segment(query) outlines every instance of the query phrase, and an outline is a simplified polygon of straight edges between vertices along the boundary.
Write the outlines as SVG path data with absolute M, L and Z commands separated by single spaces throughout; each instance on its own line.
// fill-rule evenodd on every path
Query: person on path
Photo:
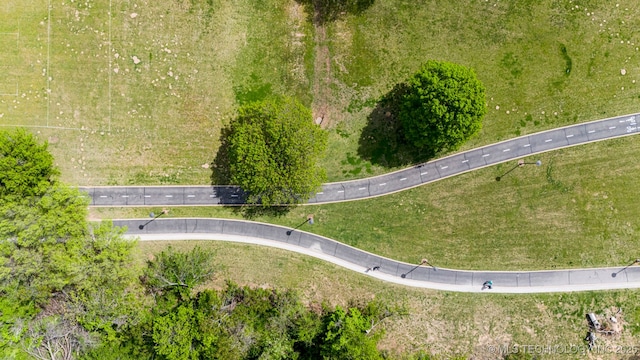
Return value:
M 489 288 L 487 289 L 492 289 L 493 283 L 491 280 L 487 280 L 489 281 L 485 281 L 483 284 L 482 290 L 486 289 Z

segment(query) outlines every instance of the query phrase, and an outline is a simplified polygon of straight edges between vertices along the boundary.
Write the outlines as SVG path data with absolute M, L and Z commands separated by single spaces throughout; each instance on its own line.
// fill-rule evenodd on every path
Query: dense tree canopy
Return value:
M 486 112 L 485 93 L 484 87 L 472 69 L 448 62 L 428 61 L 422 67 L 419 72 L 409 79 L 405 85 L 400 98 L 400 110 L 398 117 L 402 125 L 405 137 L 417 150 L 431 155 L 442 151 L 455 150 L 468 139 L 480 131 L 482 119 Z
M 33 135 L 22 129 L 14 131 L 0 130 L 0 196 L 17 195 L 29 196 L 34 195 L 41 195 L 48 190 L 58 172 L 53 165 L 53 157 L 47 150 L 47 144 L 38 144 Z
M 294 204 L 307 200 L 320 186 L 325 178 L 325 173 L 317 164 L 327 145 L 327 134 L 312 122 L 311 111 L 293 99 L 285 98 L 251 103 L 240 108 L 236 119 L 231 125 L 228 140 L 231 181 L 240 186 L 249 193 L 248 202 L 266 205 Z
M 0 132 L 0 357 L 4 358 L 20 349 L 37 358 L 56 354 L 53 358 L 71 358 L 90 345 L 94 336 L 113 332 L 132 318 L 136 296 L 131 296 L 130 286 L 134 281 L 130 252 L 135 243 L 122 238 L 123 230 L 115 228 L 111 223 L 89 224 L 86 219 L 88 200 L 78 191 L 56 181 L 57 170 L 53 165 L 53 157 L 46 151 L 46 145 L 39 145 L 34 137 L 23 130 Z

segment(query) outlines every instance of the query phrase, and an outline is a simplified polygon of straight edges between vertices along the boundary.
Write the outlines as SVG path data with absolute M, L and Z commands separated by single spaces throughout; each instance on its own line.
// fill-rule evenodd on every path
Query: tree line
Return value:
M 34 136 L 24 130 L 0 131 L 0 359 L 101 359 L 165 359 L 169 360 L 224 359 L 431 359 L 426 353 L 399 355 L 382 352 L 376 347 L 384 333 L 382 324 L 388 317 L 405 315 L 403 308 L 374 301 L 352 304 L 345 307 L 323 304 L 316 306 L 305 305 L 297 293 L 289 289 L 268 289 L 244 287 L 230 282 L 221 290 L 208 289 L 204 286 L 215 274 L 215 254 L 197 247 L 187 252 L 179 252 L 169 248 L 156 255 L 141 269 L 135 267 L 132 254 L 137 242 L 124 238 L 124 230 L 109 222 L 91 223 L 87 221 L 88 199 L 78 191 L 60 182 L 46 143 L 40 145 Z

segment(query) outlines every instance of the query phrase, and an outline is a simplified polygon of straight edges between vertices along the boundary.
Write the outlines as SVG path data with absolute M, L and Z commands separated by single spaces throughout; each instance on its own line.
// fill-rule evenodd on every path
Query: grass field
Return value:
M 521 295 L 469 294 L 432 291 L 385 284 L 361 274 L 357 274 L 315 259 L 277 249 L 212 241 L 198 242 L 170 242 L 174 248 L 186 250 L 196 245 L 214 250 L 216 254 L 215 260 L 218 270 L 214 280 L 207 287 L 222 288 L 227 278 L 243 285 L 299 289 L 304 300 L 309 303 L 326 301 L 332 305 L 348 305 L 350 301 L 368 301 L 375 299 L 391 304 L 405 306 L 409 315 L 389 318 L 380 325 L 385 332 L 380 346 L 392 352 L 424 350 L 447 357 L 454 354 L 473 355 L 473 359 L 497 359 L 498 355 L 491 351 L 496 347 L 516 344 L 565 347 L 582 345 L 587 329 L 585 313 L 594 311 L 602 321 L 605 314 L 611 315 L 622 307 L 621 321 L 624 331 L 613 339 L 603 336 L 599 337 L 600 344 L 637 346 L 640 332 L 640 313 L 635 305 L 640 299 L 640 291 L 617 291 L 582 293 Z M 140 242 L 138 257 L 141 264 L 151 254 L 162 251 L 169 242 Z M 588 355 L 570 352 L 558 355 L 546 354 L 541 359 L 585 359 Z M 599 359 L 632 359 L 631 355 L 600 354 Z
M 333 76 L 332 103 L 337 114 L 325 163 L 330 180 L 361 177 L 384 172 L 386 168 L 359 158 L 358 140 L 376 101 L 397 83 L 405 80 L 427 59 L 447 60 L 472 67 L 486 87 L 488 110 L 481 133 L 464 145 L 466 149 L 529 133 L 563 125 L 638 111 L 640 89 L 635 81 L 640 81 L 640 36 L 636 30 L 640 22 L 640 10 L 635 1 L 533 1 L 527 0 L 500 1 L 490 0 L 451 1 L 439 0 L 427 1 L 378 0 L 360 16 L 349 16 L 328 25 Z
M 211 171 L 201 166 L 211 162 L 218 146 L 220 129 L 237 104 L 271 92 L 291 95 L 310 105 L 311 100 L 306 62 L 309 58 L 307 41 L 312 38 L 311 29 L 300 6 L 294 2 L 272 1 L 151 1 L 141 0 L 31 1 L 5 0 L 0 6 L 0 45 L 2 45 L 0 87 L 0 99 L 0 126 L 28 126 L 42 138 L 48 140 L 66 181 L 81 184 L 206 183 Z
M 498 183 L 494 180 L 513 165 L 508 163 L 482 169 L 402 192 L 373 199 L 344 203 L 299 207 L 284 216 L 255 216 L 254 220 L 292 226 L 300 224 L 308 214 L 314 214 L 315 225 L 304 225 L 303 230 L 320 234 L 371 252 L 412 263 L 427 257 L 435 266 L 464 269 L 523 270 L 624 265 L 636 258 L 640 251 L 637 237 L 640 227 L 637 204 L 640 200 L 635 184 L 640 174 L 640 164 L 634 160 L 640 151 L 640 142 L 637 137 L 627 137 L 550 152 L 527 160 L 542 159 L 543 165 L 518 168 Z M 179 217 L 200 216 L 242 218 L 242 213 L 236 208 L 209 207 L 201 208 L 176 208 L 171 209 L 170 216 Z M 150 209 L 99 209 L 90 209 L 95 218 L 146 217 Z
M 288 94 L 313 107 L 316 115 L 328 114 L 323 123 L 331 133 L 329 151 L 323 163 L 331 180 L 359 177 L 385 172 L 389 169 L 366 160 L 366 154 L 358 154 L 358 140 L 376 101 L 427 59 L 447 60 L 473 67 L 487 87 L 488 111 L 481 134 L 464 146 L 468 148 L 560 125 L 637 111 L 639 68 L 638 8 L 632 0 L 613 2 L 578 0 L 568 2 L 519 0 L 510 2 L 469 0 L 463 2 L 435 1 L 377 0 L 361 12 L 337 13 L 334 20 L 314 25 L 301 2 L 290 0 L 240 1 L 206 0 L 174 0 L 162 3 L 144 0 L 27 1 L 5 0 L 0 7 L 0 126 L 27 126 L 49 142 L 66 181 L 81 185 L 209 183 L 210 170 L 202 166 L 212 161 L 218 148 L 220 130 L 240 103 L 273 93 Z

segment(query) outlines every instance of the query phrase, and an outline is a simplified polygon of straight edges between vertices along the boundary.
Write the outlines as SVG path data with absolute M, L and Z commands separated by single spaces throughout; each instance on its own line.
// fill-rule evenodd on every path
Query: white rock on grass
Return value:
M 136 64 L 136 65 L 140 63 L 142 61 L 136 56 L 132 56 L 132 61 L 133 59 L 134 64 Z
M 625 75 L 626 73 L 626 69 L 621 69 L 620 73 L 622 74 L 620 75 Z
M 135 13 L 131 13 L 130 16 L 133 20 L 135 18 L 139 15 L 138 14 L 134 12 Z

